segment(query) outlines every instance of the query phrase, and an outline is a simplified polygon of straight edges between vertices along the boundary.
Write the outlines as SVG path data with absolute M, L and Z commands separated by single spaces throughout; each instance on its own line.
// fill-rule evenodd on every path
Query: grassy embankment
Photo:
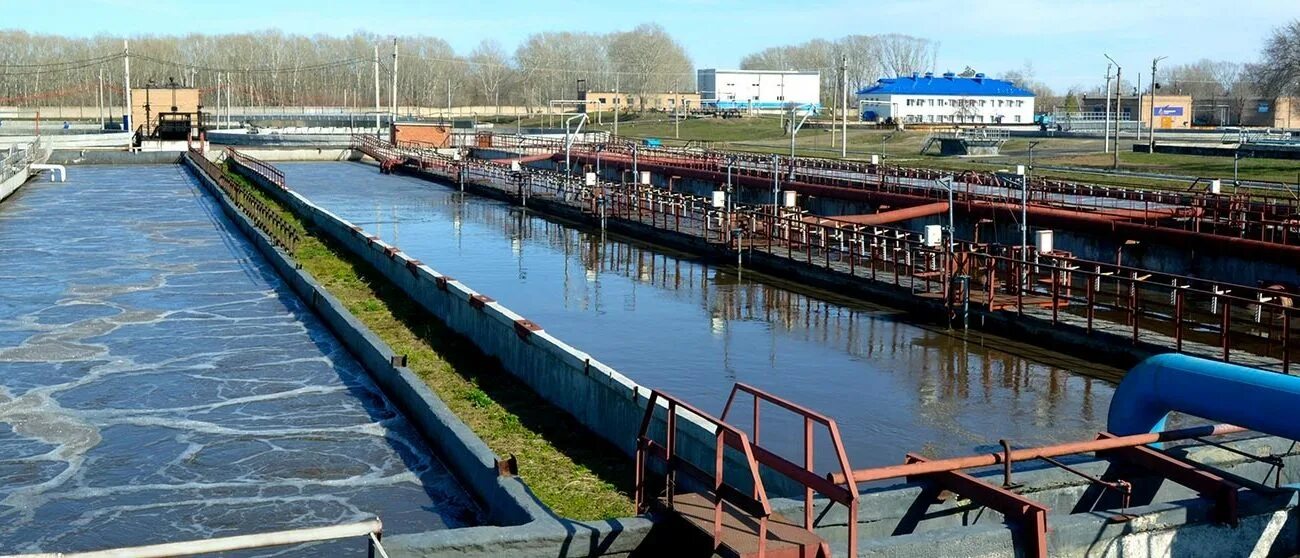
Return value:
M 634 515 L 630 493 L 633 476 L 633 461 L 603 442 L 563 412 L 550 405 L 463 338 L 427 314 L 394 285 L 316 231 L 306 227 L 298 217 L 238 175 L 228 172 L 232 179 L 255 192 L 289 221 L 302 237 L 293 257 L 353 314 L 398 353 L 408 355 L 408 365 L 498 456 L 517 456 L 520 475 L 543 503 L 562 516 L 586 521 Z

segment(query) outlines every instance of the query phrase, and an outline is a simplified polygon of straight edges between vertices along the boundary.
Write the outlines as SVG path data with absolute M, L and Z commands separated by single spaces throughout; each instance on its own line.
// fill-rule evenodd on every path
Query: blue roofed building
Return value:
M 972 77 L 961 77 L 949 72 L 941 75 L 912 73 L 912 75 L 880 79 L 875 85 L 859 90 L 856 94 L 864 121 L 884 121 L 890 119 L 904 123 L 977 124 L 989 125 L 1033 124 L 1035 94 L 1008 81 L 989 78 L 982 74 L 976 74 Z

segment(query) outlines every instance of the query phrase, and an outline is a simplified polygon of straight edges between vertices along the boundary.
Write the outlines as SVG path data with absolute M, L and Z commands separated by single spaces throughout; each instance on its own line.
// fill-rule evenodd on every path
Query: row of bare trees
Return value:
M 494 41 L 486 39 L 466 55 L 458 55 L 445 40 L 427 36 L 398 37 L 398 104 L 424 106 L 525 104 L 539 107 L 554 99 L 574 99 L 578 80 L 585 80 L 589 87 L 634 92 L 694 89 L 694 67 L 682 47 L 659 26 L 646 24 L 627 31 L 604 34 L 552 32 L 531 35 L 511 54 Z M 388 106 L 394 39 L 360 31 L 344 37 L 289 35 L 275 30 L 241 34 L 131 37 L 129 41 L 132 85 L 173 82 L 215 91 L 219 79 L 233 90 L 234 103 L 267 106 L 373 106 L 375 97 L 374 60 L 378 48 L 380 103 Z M 124 39 L 103 35 L 85 39 L 0 30 L 0 105 L 95 105 L 102 75 L 107 103 L 120 103 L 124 81 Z

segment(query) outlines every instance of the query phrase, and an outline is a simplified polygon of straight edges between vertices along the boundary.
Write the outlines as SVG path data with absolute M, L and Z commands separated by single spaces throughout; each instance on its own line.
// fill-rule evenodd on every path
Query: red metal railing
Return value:
M 822 494 L 833 502 L 841 504 L 848 508 L 848 536 L 846 557 L 856 555 L 857 533 L 858 491 L 846 482 L 834 482 L 815 473 L 814 458 L 814 424 L 819 424 L 828 432 L 841 474 L 850 479 L 852 470 L 836 422 L 822 414 L 744 383 L 736 383 L 733 387 L 722 412 L 721 420 L 726 421 L 738 394 L 744 393 L 752 397 L 752 425 L 754 453 L 759 463 L 804 485 L 804 510 L 803 527 L 811 532 L 814 528 L 813 516 L 814 512 L 813 497 L 814 492 Z M 762 447 L 760 436 L 761 429 L 760 409 L 763 402 L 778 406 L 802 418 L 803 450 L 803 462 L 801 466 Z
M 1044 208 L 1059 208 L 1107 219 L 1284 245 L 1300 245 L 1300 200 L 1247 193 L 1226 195 L 1110 186 L 1037 178 L 1030 183 L 1030 203 Z M 947 191 L 934 186 L 933 181 L 953 175 L 951 171 L 901 167 L 829 159 L 780 157 L 775 170 L 782 184 L 808 185 L 909 196 L 921 199 L 945 199 Z M 723 174 L 729 170 L 735 177 L 772 181 L 773 156 L 753 153 L 646 147 L 627 140 L 617 139 L 601 143 L 575 143 L 570 154 L 577 159 L 593 160 L 598 149 L 607 162 L 629 164 L 633 158 L 648 169 L 653 167 Z M 981 204 L 1019 205 L 1021 196 L 1019 184 L 996 173 L 969 171 L 956 173 L 957 199 L 968 211 Z M 563 152 L 563 141 L 502 135 L 493 137 L 492 147 L 520 149 L 525 152 L 552 153 Z
M 533 196 L 575 207 L 597 218 L 626 220 L 699 238 L 737 250 L 759 252 L 910 290 L 914 295 L 942 302 L 952 314 L 967 304 L 986 311 L 1013 311 L 1061 324 L 1071 324 L 1092 333 L 1099 330 L 1183 352 L 1220 359 L 1265 358 L 1252 364 L 1268 367 L 1274 358 L 1282 371 L 1290 371 L 1295 322 L 1294 293 L 1200 279 L 1075 258 L 1066 253 L 1018 254 L 1020 248 L 958 241 L 950 254 L 947 246 L 928 246 L 918 233 L 889 227 L 847 224 L 793 209 L 736 205 L 730 209 L 714 207 L 710 199 L 646 185 L 599 182 L 592 186 L 575 177 L 538 169 L 513 171 L 507 166 L 476 159 L 456 160 L 426 148 L 379 146 L 387 152 L 445 180 L 475 183 L 504 192 L 524 203 Z
M 645 513 L 649 503 L 647 476 L 650 459 L 655 459 L 666 470 L 665 504 L 669 509 L 673 509 L 678 473 L 688 474 L 695 481 L 712 487 L 713 505 L 713 548 L 718 549 L 722 542 L 723 506 L 725 501 L 744 512 L 759 523 L 758 538 L 759 556 L 764 553 L 767 539 L 768 521 L 772 511 L 759 471 L 753 445 L 744 432 L 678 399 L 658 390 L 652 390 L 639 430 L 636 457 L 635 501 L 638 513 Z M 677 452 L 679 410 L 684 410 L 710 424 L 716 431 L 714 469 L 711 474 L 680 457 Z M 752 486 L 750 494 L 725 480 L 725 454 L 728 447 L 738 450 L 743 456 L 743 464 L 749 474 Z M 650 428 L 661 398 L 666 402 L 666 432 L 663 444 L 651 438 Z

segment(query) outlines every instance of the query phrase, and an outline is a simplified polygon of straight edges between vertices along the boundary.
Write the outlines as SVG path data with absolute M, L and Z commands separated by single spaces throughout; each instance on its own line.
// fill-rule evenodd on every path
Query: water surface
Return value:
M 289 185 L 317 203 L 393 243 L 420 260 L 486 294 L 646 386 L 667 390 L 705 409 L 719 412 L 733 382 L 748 382 L 824 412 L 839 421 L 854 467 L 898 463 L 909 450 L 934 455 L 963 454 L 1006 437 L 1018 444 L 1043 443 L 1092 437 L 1103 425 L 1112 389 L 1106 382 L 1070 371 L 1095 367 L 1028 344 L 971 333 L 967 338 L 940 328 L 910 324 L 895 311 L 740 270 L 709 265 L 688 256 L 558 224 L 497 201 L 463 194 L 417 178 L 379 174 L 374 167 L 355 163 L 282 163 Z M 764 423 L 764 437 L 786 450 L 797 450 L 791 422 Z
M 74 551 L 338 523 L 380 516 L 389 534 L 475 524 L 478 512 L 473 502 L 327 329 L 295 297 L 181 166 L 70 167 L 68 183 L 31 182 L 0 206 L 0 551 Z

